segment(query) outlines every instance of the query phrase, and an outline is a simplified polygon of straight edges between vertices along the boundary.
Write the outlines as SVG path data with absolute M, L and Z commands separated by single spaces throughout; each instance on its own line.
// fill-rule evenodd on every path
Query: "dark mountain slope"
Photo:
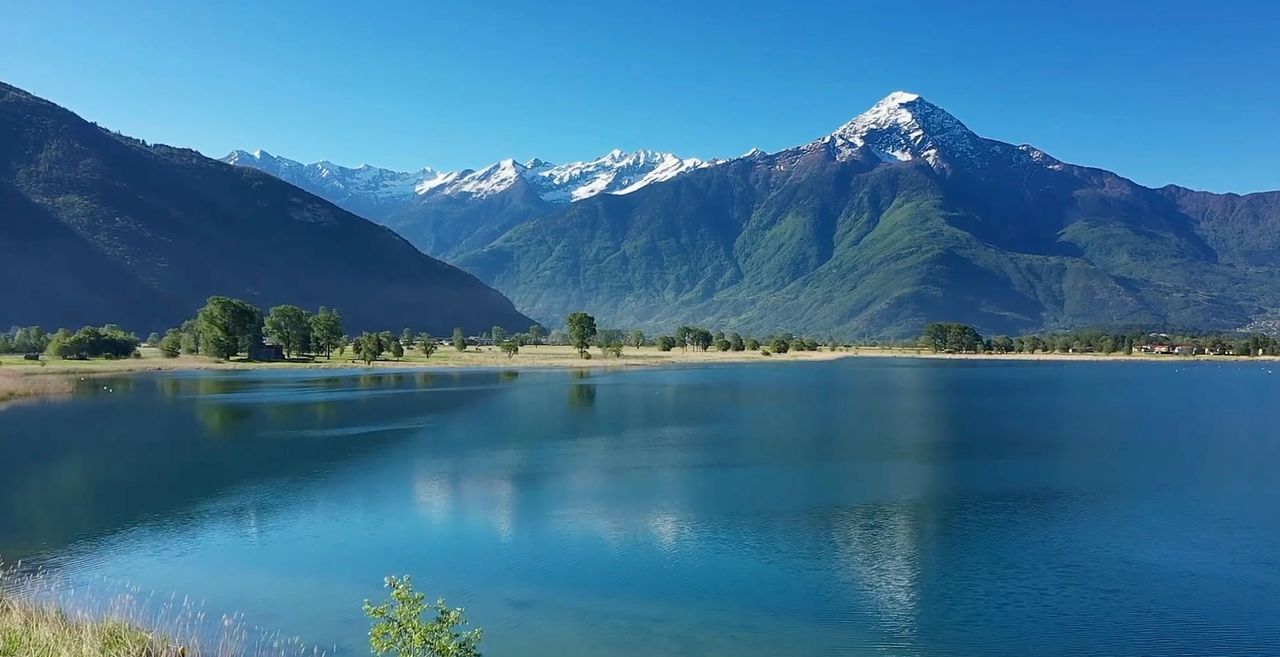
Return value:
M 443 333 L 458 325 L 474 332 L 496 324 L 516 328 L 530 324 L 505 298 L 466 273 L 424 255 L 397 235 L 267 175 L 208 159 L 193 151 L 146 144 L 105 131 L 66 110 L 10 86 L 0 84 L 0 276 L 5 289 L 0 308 L 0 325 L 40 323 L 53 327 L 116 322 L 139 331 L 160 330 L 190 316 L 210 294 L 240 296 L 263 306 L 284 303 L 336 306 L 344 312 L 349 330 L 412 326 Z

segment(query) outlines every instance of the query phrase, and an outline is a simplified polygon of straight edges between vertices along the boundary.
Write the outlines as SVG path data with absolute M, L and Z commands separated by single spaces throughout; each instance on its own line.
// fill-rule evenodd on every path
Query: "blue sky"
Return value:
M 1113 2 L 699 2 L 658 0 L 643 2 L 259 2 L 68 2 L 61 0 L 9 0 L 0 4 L 0 79 L 53 100 L 101 124 L 141 138 L 197 148 L 210 156 L 259 147 L 300 160 L 450 169 L 482 166 L 502 158 L 586 159 L 615 148 L 651 148 L 704 157 L 737 155 L 754 146 L 773 151 L 823 135 L 897 88 L 919 92 L 988 137 L 1035 145 L 1064 160 L 1111 169 L 1147 185 L 1175 183 L 1202 189 L 1243 192 L 1280 188 L 1280 10 L 1271 3 Z

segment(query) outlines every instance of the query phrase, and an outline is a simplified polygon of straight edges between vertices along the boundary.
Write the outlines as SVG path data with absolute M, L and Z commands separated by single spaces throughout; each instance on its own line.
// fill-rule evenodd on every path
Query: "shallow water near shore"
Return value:
M 249 623 L 303 638 L 337 655 L 368 655 L 361 600 L 381 596 L 382 576 L 409 573 L 430 596 L 444 596 L 486 630 L 485 654 L 493 657 L 705 655 L 1280 655 L 1280 381 L 1271 363 L 1130 363 L 967 361 L 876 358 L 819 362 L 601 371 L 254 371 L 151 374 L 86 381 L 74 397 L 0 410 L 0 558 L 38 564 L 74 582 L 190 595 L 212 613 L 242 612 Z

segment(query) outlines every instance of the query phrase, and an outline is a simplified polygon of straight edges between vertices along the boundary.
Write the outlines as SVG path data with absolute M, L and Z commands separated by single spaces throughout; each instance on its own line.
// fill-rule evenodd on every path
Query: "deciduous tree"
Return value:
M 297 306 L 285 304 L 271 308 L 264 321 L 264 332 L 274 343 L 280 346 L 286 356 L 296 356 L 311 346 L 312 324 L 312 317 L 307 311 Z
M 318 353 L 323 353 L 326 358 L 331 358 L 332 352 L 345 346 L 341 315 L 337 310 L 321 306 L 316 314 L 311 319 L 311 337 L 313 349 Z
M 252 305 L 242 300 L 219 296 L 209 297 L 205 306 L 198 312 L 197 317 L 202 350 L 212 357 L 225 360 L 234 357 L 238 352 L 248 352 L 252 345 L 260 343 L 263 324 L 262 312 Z
M 584 312 L 575 312 L 567 316 L 566 327 L 570 344 L 576 349 L 580 356 L 584 355 L 597 333 L 596 321 L 594 317 Z

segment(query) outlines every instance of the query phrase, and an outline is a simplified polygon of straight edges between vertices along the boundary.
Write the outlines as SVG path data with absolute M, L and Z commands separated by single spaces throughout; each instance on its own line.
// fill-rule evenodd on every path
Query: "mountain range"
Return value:
M 498 324 L 521 330 L 532 323 L 506 298 L 462 270 L 425 255 L 395 233 L 272 176 L 207 158 L 191 150 L 150 144 L 105 130 L 50 102 L 0 82 L 0 280 L 6 281 L 0 305 L 0 326 L 39 324 L 48 328 L 115 323 L 142 333 L 173 327 L 193 315 L 209 295 L 242 297 L 264 308 L 288 302 L 313 309 L 323 304 L 343 312 L 348 330 L 398 330 L 406 326 L 445 335 L 456 325 L 475 333 Z
M 579 308 L 594 312 L 605 325 L 667 329 L 678 323 L 699 323 L 755 332 L 778 330 L 847 337 L 915 335 L 926 321 L 968 322 L 991 334 L 1090 326 L 1169 326 L 1204 330 L 1233 329 L 1280 311 L 1280 193 L 1216 194 L 1175 187 L 1147 188 L 1109 171 L 1065 163 L 1034 147 L 982 138 L 942 108 L 915 94 L 896 92 L 824 137 L 773 154 L 756 151 L 728 160 L 689 160 L 643 151 L 557 168 L 535 161 L 522 165 L 510 160 L 473 172 L 364 173 L 368 168 L 342 170 L 327 163 L 304 165 L 260 154 L 233 153 L 227 161 L 264 169 L 392 228 L 427 253 L 453 262 L 509 295 L 523 311 L 551 325 Z M 368 194 L 364 180 L 395 180 Z M 398 199 L 373 207 L 375 197 Z

